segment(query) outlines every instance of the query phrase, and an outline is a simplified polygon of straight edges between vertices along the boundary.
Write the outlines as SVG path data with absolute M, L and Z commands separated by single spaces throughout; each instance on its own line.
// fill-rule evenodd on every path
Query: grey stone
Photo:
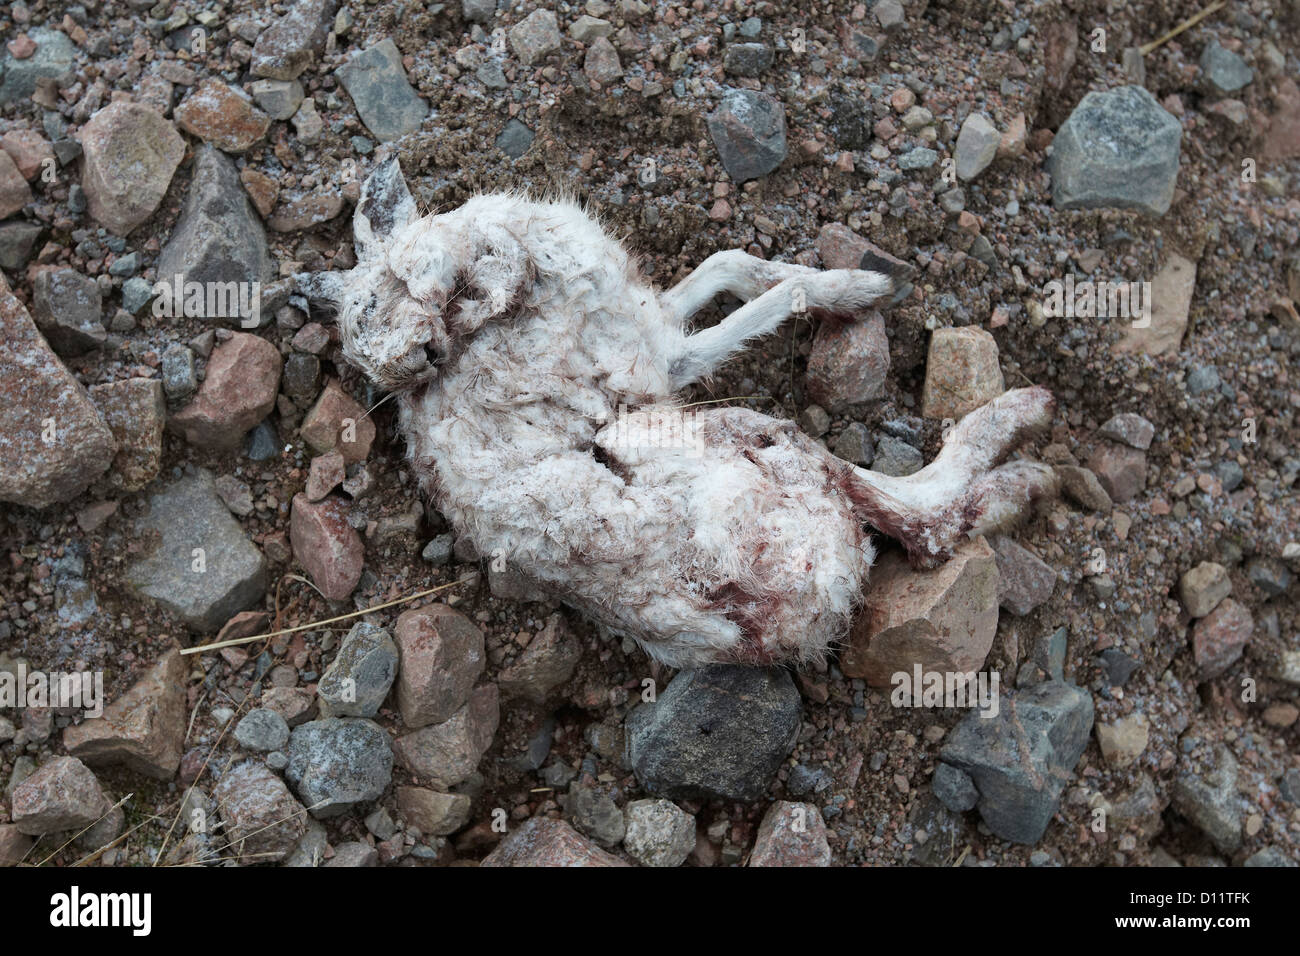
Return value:
M 1255 73 L 1240 56 L 1222 47 L 1216 39 L 1211 39 L 1204 48 L 1200 60 L 1200 66 L 1203 72 L 1203 78 L 1210 91 L 1221 96 L 1236 92 L 1252 82 Z
M 100 289 L 96 281 L 70 268 L 42 271 L 34 278 L 32 316 L 55 352 L 61 355 L 78 355 L 103 346 L 107 335 L 101 319 L 102 306 Z
M 258 106 L 274 120 L 281 121 L 289 120 L 296 113 L 304 98 L 304 89 L 298 80 L 285 80 L 264 79 L 253 82 L 252 87 L 253 97 Z
M 324 49 L 336 10 L 336 0 L 297 0 L 290 11 L 257 36 L 249 66 L 253 75 L 280 80 L 293 80 L 305 70 Z
M 889 435 L 878 436 L 873 465 L 873 470 L 885 475 L 899 477 L 912 474 L 920 470 L 924 464 L 923 456 L 920 451 L 908 443 Z
M 997 716 L 989 718 L 973 710 L 951 731 L 940 752 L 940 759 L 966 772 L 974 781 L 980 795 L 977 807 L 984 822 L 995 835 L 1010 842 L 1033 844 L 1041 838 L 1092 732 L 1094 709 L 1090 693 L 1061 681 L 1048 681 L 1016 694 L 1003 696 Z
M 47 78 L 63 81 L 69 80 L 75 68 L 73 43 L 66 34 L 52 29 L 34 28 L 27 31 L 27 36 L 38 45 L 31 57 L 21 60 L 8 53 L 4 59 L 2 72 L 3 82 L 0 86 L 0 106 L 30 98 L 35 91 L 38 79 Z
M 718 665 L 680 672 L 652 704 L 641 705 L 627 716 L 629 762 L 645 790 L 670 798 L 714 797 L 737 800 L 758 800 L 793 745 L 800 726 L 801 700 L 788 671 L 732 665 Z
M 1123 686 L 1132 675 L 1140 664 L 1119 649 L 1110 648 L 1103 651 L 1099 656 L 1099 662 L 1103 670 L 1108 686 Z
M 694 817 L 666 799 L 644 799 L 628 803 L 626 810 L 626 825 L 623 843 L 625 850 L 643 866 L 660 867 L 674 867 L 680 865 L 694 848 L 696 841 L 696 822 Z
M 321 866 L 324 862 L 328 841 L 327 832 L 322 824 L 308 816 L 306 829 L 282 862 L 282 866 L 300 868 Z
M 1249 580 L 1269 597 L 1279 597 L 1287 592 L 1293 582 L 1293 576 L 1289 569 L 1279 560 L 1266 557 L 1255 557 L 1247 565 L 1246 572 Z
M 532 66 L 561 47 L 562 40 L 555 13 L 547 9 L 538 9 L 508 30 L 507 34 L 512 51 L 524 66 Z
M 566 807 L 571 822 L 577 829 L 605 847 L 613 847 L 622 841 L 625 833 L 625 824 L 623 812 L 608 794 L 600 790 L 574 785 L 567 794 Z
M 1270 867 L 1293 868 L 1300 866 L 1294 858 L 1278 847 L 1270 846 L 1262 849 L 1253 854 L 1241 864 L 1245 867 Z
M 176 481 L 150 497 L 150 512 L 136 523 L 136 537 L 146 542 L 143 556 L 128 569 L 128 581 L 144 596 L 152 599 L 196 631 L 214 631 L 262 597 L 266 579 L 264 555 L 249 540 L 218 495 L 210 472 L 203 471 Z
M 964 181 L 973 180 L 989 166 L 995 158 L 1001 138 L 1001 134 L 988 118 L 981 113 L 973 112 L 965 119 L 955 145 L 955 159 L 957 176 Z
M 497 0 L 462 0 L 462 11 L 464 18 L 472 22 L 487 24 L 492 21 L 496 12 Z
M 122 288 L 122 298 L 123 308 L 128 311 L 131 315 L 138 316 L 153 298 L 153 285 L 143 278 L 134 277 L 124 282 Z
M 1142 87 L 1126 86 L 1104 92 L 1089 92 L 1059 129 L 1048 165 L 1052 180 L 1054 206 L 1058 209 L 1135 208 L 1154 216 L 1163 215 L 1171 205 L 1177 177 L 1182 131 L 1181 124 Z
M 16 273 L 24 267 L 31 257 L 36 243 L 42 231 L 42 227 L 34 223 L 15 221 L 0 224 L 0 268 Z
M 450 563 L 453 554 L 454 536 L 450 533 L 446 533 L 430 540 L 421 553 L 422 559 L 435 566 L 442 566 Z
M 248 712 L 235 727 L 234 735 L 237 742 L 246 749 L 262 752 L 276 751 L 282 749 L 289 740 L 290 729 L 286 721 L 278 712 L 265 708 L 258 708 Z
M 940 761 L 934 772 L 931 784 L 934 795 L 949 809 L 955 812 L 963 812 L 973 809 L 978 802 L 979 794 L 972 779 L 968 774 L 954 766 Z
M 381 796 L 392 778 L 393 756 L 388 736 L 374 721 L 358 718 L 327 718 L 300 725 L 292 731 L 288 750 L 289 762 L 285 775 L 311 813 L 321 819 L 339 815 L 355 804 L 373 800 Z
M 197 389 L 198 385 L 195 366 L 194 354 L 191 349 L 181 343 L 173 343 L 164 350 L 160 360 L 163 390 L 168 400 L 176 402 L 186 401 Z
M 408 81 L 398 49 L 390 38 L 355 55 L 336 74 L 356 105 L 358 113 L 369 131 L 381 142 L 390 142 L 418 129 L 428 113 L 428 106 L 417 94 Z
M 1186 766 L 1175 779 L 1171 794 L 1171 805 L 1184 817 L 1202 831 L 1222 853 L 1234 854 L 1242 845 L 1241 814 L 1236 787 L 1239 768 L 1235 757 L 1226 745 L 1215 745 L 1213 757 L 1204 770 Z
M 898 157 L 898 165 L 900 169 L 907 171 L 930 169 L 938 160 L 938 154 L 935 150 L 924 147 L 917 147 Z
M 1122 443 L 1136 449 L 1145 451 L 1149 448 L 1154 437 L 1154 425 L 1143 417 L 1135 413 L 1123 413 L 1110 418 L 1098 431 L 1099 435 Z
M 309 827 L 307 814 L 280 778 L 260 763 L 248 761 L 224 773 L 213 792 L 224 824 L 223 842 L 229 841 L 231 851 L 245 864 L 281 861 L 291 853 Z
M 496 141 L 496 146 L 512 159 L 517 159 L 525 153 L 533 141 L 535 132 L 519 120 L 513 118 L 508 120 Z
M 999 598 L 1001 606 L 1017 616 L 1028 614 L 1049 599 L 1055 587 L 1056 571 L 1049 565 L 1010 538 L 999 535 L 993 537 L 990 543 L 996 552 L 999 577 Z
M 193 174 L 180 218 L 158 259 L 157 270 L 159 281 L 174 285 L 179 274 L 187 286 L 191 282 L 215 284 L 207 288 L 230 290 L 229 283 L 269 282 L 275 274 L 261 220 L 251 206 L 232 159 L 216 148 L 205 144 L 197 148 Z M 245 319 L 241 314 L 241 295 L 205 295 L 204 318 Z
M 1219 389 L 1221 382 L 1216 366 L 1200 366 L 1187 375 L 1185 386 L 1189 395 L 1196 396 Z
M 847 425 L 836 441 L 832 452 L 837 456 L 842 459 L 864 467 L 871 465 L 873 460 L 874 454 L 869 433 L 864 425 L 858 422 L 854 422 Z
M 706 117 L 709 134 L 728 174 L 738 183 L 764 176 L 776 169 L 785 158 L 787 150 L 784 106 L 777 100 L 764 94 L 744 89 L 729 89 L 724 93 L 720 106 Z
M 322 676 L 317 691 L 320 701 L 320 712 L 323 717 L 372 717 L 376 715 L 397 675 L 398 653 L 396 645 L 388 632 L 367 622 L 359 622 L 348 632 L 336 656 Z
M 724 55 L 724 70 L 729 74 L 746 77 L 758 77 L 772 66 L 774 55 L 772 49 L 764 43 L 741 43 L 728 45 Z

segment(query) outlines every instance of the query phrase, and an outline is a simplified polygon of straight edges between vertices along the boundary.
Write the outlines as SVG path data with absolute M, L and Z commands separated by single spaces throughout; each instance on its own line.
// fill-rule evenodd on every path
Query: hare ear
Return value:
M 358 260 L 363 261 L 377 255 L 380 247 L 395 232 L 418 218 L 418 211 L 403 177 L 397 157 L 393 155 L 381 162 L 364 182 L 354 218 L 354 245 Z
M 337 311 L 340 305 L 350 277 L 350 271 L 329 271 L 331 272 L 298 273 L 293 276 L 293 284 L 296 291 L 307 298 L 308 302 L 314 307 L 319 307 L 331 311 Z

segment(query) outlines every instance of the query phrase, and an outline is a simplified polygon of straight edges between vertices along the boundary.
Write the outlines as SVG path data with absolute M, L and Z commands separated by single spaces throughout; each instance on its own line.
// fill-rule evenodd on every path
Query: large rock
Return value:
M 355 624 L 345 638 L 336 656 L 322 676 L 318 686 L 321 715 L 325 717 L 374 717 L 385 699 L 397 673 L 398 663 L 398 650 L 388 632 L 365 621 Z
M 303 73 L 324 49 L 336 13 L 336 0 L 297 0 L 290 11 L 258 35 L 249 66 L 253 75 L 280 80 L 293 80 Z
M 275 404 L 282 370 L 282 361 L 279 351 L 272 343 L 253 334 L 234 332 L 227 341 L 219 343 L 210 355 L 205 378 L 196 398 L 172 417 L 169 424 L 191 444 L 210 450 L 232 451 L 240 447 L 246 434 L 267 416 Z
M 36 50 L 31 56 L 21 59 L 10 53 L 4 57 L 3 66 L 0 70 L 0 107 L 18 101 L 30 99 L 35 91 L 38 79 L 53 79 L 63 84 L 71 79 L 75 66 L 75 49 L 72 42 L 66 34 L 52 29 L 34 28 L 27 31 L 27 37 L 36 44 Z
M 894 673 L 911 674 L 918 663 L 924 672 L 967 673 L 981 669 L 996 633 L 999 601 L 998 574 L 995 552 L 982 537 L 962 544 L 950 560 L 934 570 L 915 571 L 901 553 L 892 551 L 884 554 L 873 568 L 864 606 L 855 620 L 848 647 L 841 654 L 840 667 L 848 677 L 865 678 L 872 687 L 891 687 Z
M 541 818 L 532 818 L 511 834 L 480 863 L 485 867 L 572 867 L 627 866 L 628 864 L 590 842 L 565 822 Z
M 394 630 L 400 661 L 396 698 L 404 725 L 413 730 L 447 721 L 465 705 L 486 664 L 485 644 L 482 632 L 469 618 L 443 604 L 434 604 L 427 607 L 408 610 L 398 617 Z
M 382 142 L 392 141 L 418 129 L 429 112 L 428 105 L 418 95 L 407 79 L 400 52 L 390 38 L 352 56 L 350 61 L 336 71 L 339 79 L 351 97 L 363 122 L 373 135 Z
M 188 716 L 185 686 L 187 672 L 179 650 L 171 650 L 122 696 L 107 706 L 100 718 L 89 718 L 64 730 L 63 741 L 67 751 L 90 766 L 121 765 L 155 779 L 167 780 L 173 777 L 180 763 Z
M 978 810 L 985 824 L 996 836 L 1014 843 L 1033 844 L 1041 838 L 1091 734 L 1094 715 L 1093 699 L 1086 690 L 1058 681 L 1046 681 L 1014 696 L 1003 696 L 996 716 L 985 716 L 987 711 L 970 711 L 949 734 L 940 752 L 940 759 L 971 776 L 979 792 Z
M 290 522 L 290 538 L 294 555 L 327 600 L 340 601 L 349 597 L 359 582 L 364 565 L 364 546 L 358 533 L 347 521 L 348 506 L 342 497 L 331 495 L 319 502 L 310 502 L 305 494 L 299 493 L 293 498 Z
M 761 797 L 794 743 L 801 721 L 801 700 L 788 671 L 732 665 L 717 665 L 679 672 L 653 703 L 639 706 L 627 716 L 628 759 L 640 783 L 648 792 L 673 799 L 715 798 L 752 801 Z
M 94 114 L 78 134 L 83 151 L 82 182 L 91 216 L 115 234 L 125 236 L 148 219 L 158 207 L 185 152 L 184 141 L 167 120 L 154 110 L 142 105 L 120 100 L 111 103 Z
M 73 499 L 109 468 L 117 445 L 84 389 L 57 358 L 18 299 L 12 294 L 6 281 L 0 276 L 0 368 L 0 403 L 5 409 L 5 420 L 0 432 L 0 500 L 38 508 Z
M 109 479 L 126 491 L 138 491 L 158 476 L 161 463 L 163 435 L 166 421 L 166 412 L 162 382 L 157 379 L 134 378 L 93 386 L 89 390 L 89 396 L 111 431 L 118 445 Z
M 393 748 L 399 762 L 415 776 L 437 788 L 445 790 L 462 782 L 475 771 L 483 755 L 491 745 L 499 723 L 499 693 L 495 685 L 489 684 L 476 689 L 465 704 L 446 721 L 420 729 L 397 738 Z
M 60 756 L 50 760 L 15 787 L 10 796 L 10 816 L 22 834 L 36 836 L 70 830 L 79 830 L 95 823 L 108 812 L 112 804 L 93 773 L 76 757 Z
M 136 524 L 136 538 L 144 543 L 143 554 L 128 570 L 128 580 L 142 595 L 156 601 L 195 631 L 214 632 L 232 617 L 263 597 L 266 582 L 265 559 L 256 546 L 252 544 L 219 496 L 210 472 L 201 471 L 180 479 L 150 497 L 150 512 Z
M 819 323 L 807 364 L 807 388 L 809 397 L 832 413 L 844 410 L 847 406 L 883 397 L 885 380 L 890 367 L 889 345 L 883 317 L 878 311 L 873 310 L 859 320 L 849 321 L 830 316 Z
M 997 342 L 988 331 L 975 326 L 936 329 L 930 340 L 922 399 L 922 413 L 924 417 L 957 420 L 1002 394 L 1006 389 L 999 362 Z
M 263 225 L 251 206 L 233 161 L 218 149 L 204 145 L 197 149 L 192 176 L 180 218 L 159 258 L 157 268 L 158 280 L 174 290 L 180 276 L 180 283 L 202 283 L 205 293 L 201 318 L 230 319 L 255 325 L 260 319 L 260 306 L 251 284 L 272 280 L 274 272 Z M 206 289 L 223 294 L 206 295 Z
M 776 169 L 785 158 L 787 150 L 784 107 L 779 100 L 765 94 L 745 89 L 727 89 L 718 108 L 707 116 L 707 128 L 727 172 L 738 183 L 764 176 Z
M 229 843 L 231 852 L 244 864 L 277 862 L 289 855 L 308 828 L 307 812 L 278 777 L 264 765 L 255 761 L 247 761 L 224 773 L 213 792 L 224 826 L 223 838 Z
M 752 867 L 830 867 L 831 853 L 823 820 L 819 809 L 812 804 L 777 801 L 768 810 L 760 824 L 748 865 Z
M 299 725 L 291 734 L 285 775 L 309 811 L 317 818 L 337 817 L 355 804 L 373 800 L 381 796 L 391 780 L 393 755 L 388 735 L 374 721 L 358 718 L 327 718 Z
M 1053 142 L 1048 168 L 1052 176 L 1053 198 L 1056 209 L 1133 208 L 1155 216 L 1163 215 L 1171 206 L 1177 177 L 1182 131 L 1179 121 L 1161 107 L 1146 89 L 1136 86 L 1125 86 L 1103 92 L 1088 92 L 1061 126 Z

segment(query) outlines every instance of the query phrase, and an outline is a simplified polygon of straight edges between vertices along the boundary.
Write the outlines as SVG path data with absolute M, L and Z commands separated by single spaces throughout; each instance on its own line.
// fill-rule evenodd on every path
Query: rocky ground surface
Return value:
M 1300 246 L 1300 3 L 1242 0 L 1143 55 L 1138 51 L 1200 10 L 1192 0 L 819 3 L 799 12 L 772 2 L 421 2 L 20 0 L 0 7 L 0 501 L 0 692 L 34 672 L 102 672 L 109 707 L 100 719 L 44 699 L 0 699 L 0 862 L 329 866 L 570 863 L 668 865 L 1296 865 L 1300 857 L 1299 427 Z M 935 454 L 944 426 L 1006 387 L 1041 382 L 1060 400 L 1052 434 L 1026 453 L 1057 466 L 1066 493 L 1011 538 L 972 542 L 941 570 L 921 575 L 886 553 L 855 631 L 829 664 L 800 673 L 724 668 L 674 674 L 537 594 L 510 568 L 483 561 L 413 494 L 391 409 L 340 359 L 335 331 L 291 292 L 289 275 L 351 265 L 350 213 L 366 170 L 396 153 L 423 209 L 452 208 L 480 189 L 516 188 L 576 195 L 627 241 L 651 281 L 665 286 L 723 248 L 824 267 L 868 265 L 894 273 L 899 290 L 887 309 L 848 327 L 801 317 L 695 392 L 793 418 L 842 457 L 904 475 Z M 998 674 L 997 717 L 962 708 L 895 706 L 889 676 L 913 666 Z M 1149 283 L 1150 320 L 1055 307 L 1053 280 Z M 190 303 L 154 285 L 180 274 L 199 283 L 261 283 L 230 299 Z M 273 639 L 183 657 L 182 646 L 291 628 Z M 315 623 L 454 582 L 441 594 L 358 618 Z

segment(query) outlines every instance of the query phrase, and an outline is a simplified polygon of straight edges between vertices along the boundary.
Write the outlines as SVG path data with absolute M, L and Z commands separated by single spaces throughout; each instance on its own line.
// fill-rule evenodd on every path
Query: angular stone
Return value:
M 990 541 L 995 550 L 999 581 L 999 600 L 1001 606 L 1017 616 L 1028 614 L 1051 597 L 1057 577 L 1055 570 L 1035 555 L 1008 537 L 996 536 Z
M 388 735 L 374 721 L 358 718 L 326 718 L 299 725 L 291 734 L 285 776 L 313 816 L 322 819 L 342 814 L 355 804 L 371 801 L 381 796 L 391 780 L 393 755 Z
M 1205 834 L 1222 853 L 1233 854 L 1242 846 L 1241 815 L 1237 786 L 1239 767 L 1234 755 L 1226 745 L 1218 744 L 1214 749 L 1213 757 L 1202 772 L 1193 767 L 1184 767 L 1175 779 L 1171 794 L 1172 807 Z
M 381 42 L 356 55 L 335 73 L 352 98 L 362 121 L 374 136 L 382 142 L 392 141 L 418 129 L 429 112 L 428 106 L 410 85 L 401 61 L 401 55 L 391 38 Z
M 21 832 L 17 826 L 12 824 L 0 824 L 0 867 L 6 867 L 17 866 L 26 861 L 34 844 L 30 838 Z
M 223 774 L 213 792 L 224 826 L 223 837 L 240 861 L 247 865 L 280 861 L 291 853 L 308 827 L 307 812 L 278 777 L 264 765 L 256 761 L 246 761 Z
M 244 93 L 229 86 L 218 78 L 210 77 L 205 79 L 183 99 L 174 112 L 175 120 L 181 128 L 210 144 L 227 152 L 242 153 L 264 138 L 271 122 L 270 117 L 256 108 L 253 103 Z
M 172 417 L 170 425 L 190 443 L 204 449 L 232 451 L 240 447 L 246 434 L 269 414 L 275 403 L 282 367 L 279 350 L 271 343 L 253 334 L 233 332 L 229 339 L 218 344 L 208 360 L 207 374 L 196 398 Z
M 236 320 L 250 328 L 260 323 L 260 289 L 252 283 L 266 283 L 275 274 L 262 224 L 250 205 L 233 161 L 218 149 L 207 145 L 197 148 L 191 180 L 180 217 L 159 258 L 156 274 L 172 296 L 177 284 L 200 283 L 204 291 L 202 308 L 197 317 Z M 189 316 L 194 308 L 182 294 L 182 310 Z
M 116 449 L 115 440 L 82 387 L 54 354 L 23 307 L 0 275 L 0 360 L 0 402 L 6 410 L 3 453 L 0 457 L 0 500 L 37 509 L 75 498 L 109 467 Z
M 297 0 L 290 11 L 257 36 L 249 66 L 252 75 L 281 80 L 295 80 L 323 52 L 336 11 L 336 0 Z
M 516 660 L 498 675 L 498 686 L 505 697 L 520 697 L 542 705 L 554 693 L 564 687 L 571 677 L 581 657 L 582 651 L 580 644 L 572 635 L 565 619 L 558 613 L 551 616 L 542 630 L 536 634 Z
M 31 258 L 36 243 L 42 232 L 42 228 L 39 224 L 17 221 L 0 223 L 0 268 L 15 272 L 23 268 Z
M 1153 356 L 1178 353 L 1187 326 L 1190 304 L 1195 290 L 1196 264 L 1172 251 L 1165 265 L 1152 280 L 1149 295 L 1150 311 L 1149 323 L 1127 323 L 1123 337 L 1114 344 L 1113 350 L 1118 353 L 1145 353 Z
M 1230 594 L 1232 588 L 1227 569 L 1218 563 L 1205 561 L 1184 573 L 1179 579 L 1179 595 L 1191 618 L 1203 618 L 1218 606 L 1220 602 Z
M 0 152 L 0 218 L 5 218 L 20 211 L 33 200 L 32 192 L 18 167 L 7 153 Z
M 915 664 L 925 672 L 967 673 L 981 669 L 996 633 L 998 617 L 998 573 L 995 552 L 982 537 L 958 546 L 951 559 L 933 571 L 914 571 L 899 552 L 887 552 L 873 568 L 865 603 L 854 624 L 847 647 L 841 654 L 840 667 L 847 677 L 865 678 L 872 687 L 892 687 L 894 673 L 912 675 Z
M 819 809 L 812 804 L 776 801 L 762 818 L 748 864 L 752 867 L 830 867 L 831 852 L 827 839 L 825 824 Z
M 282 751 L 288 742 L 290 734 L 290 729 L 284 717 L 272 709 L 263 707 L 251 710 L 240 719 L 234 730 L 234 736 L 237 743 L 245 749 L 260 752 Z
M 727 89 L 718 108 L 706 117 L 709 134 L 729 175 L 738 183 L 764 176 L 776 169 L 784 159 L 787 151 L 784 107 L 779 101 L 765 94 L 743 89 Z
M 1060 128 L 1053 142 L 1048 167 L 1052 180 L 1054 206 L 1058 209 L 1132 208 L 1157 217 L 1164 214 L 1171 206 L 1178 172 L 1182 127 L 1178 120 L 1161 107 L 1146 89 L 1136 86 L 1124 86 L 1102 92 L 1088 92 Z
M 799 729 L 802 709 L 800 698 L 788 671 L 732 665 L 716 665 L 679 673 L 659 695 L 656 702 L 639 706 L 626 717 L 628 758 L 639 781 L 648 792 L 673 799 L 719 798 L 729 800 L 753 800 L 761 797 L 793 745 Z
M 1145 488 L 1146 472 L 1146 457 L 1144 452 L 1127 446 L 1103 441 L 1094 451 L 1087 463 L 1088 468 L 1096 474 L 1100 483 L 1114 503 L 1121 503 L 1131 500 Z
M 330 379 L 318 400 L 305 417 L 300 430 L 303 438 L 317 455 L 338 449 L 349 465 L 365 460 L 368 454 L 376 433 L 373 421 L 365 414 L 365 410 L 346 393 L 336 379 Z
M 1253 81 L 1254 72 L 1240 56 L 1222 47 L 1216 39 L 1212 39 L 1205 46 L 1199 61 L 1205 83 L 1211 92 L 1223 96 L 1240 90 Z
M 106 814 L 112 805 L 95 776 L 82 762 L 74 757 L 60 756 L 50 760 L 16 786 L 10 795 L 10 816 L 21 834 L 36 836 L 70 830 L 79 830 L 93 824 Z
M 88 717 L 79 724 L 68 727 L 63 734 L 64 749 L 90 766 L 120 765 L 154 779 L 169 780 L 175 775 L 180 762 L 188 714 L 185 688 L 187 673 L 179 650 L 170 651 L 121 697 L 109 704 L 99 718 Z
M 149 218 L 158 207 L 185 152 L 184 141 L 167 120 L 146 106 L 119 100 L 96 112 L 79 132 L 79 141 L 84 153 L 81 181 L 92 217 L 116 235 L 125 236 Z
M 364 546 L 359 535 L 347 521 L 347 503 L 339 496 L 331 496 L 317 503 L 311 502 L 300 492 L 292 501 L 290 536 L 294 555 L 327 600 L 340 601 L 349 597 L 359 581 L 364 564 Z
M 1136 761 L 1146 749 L 1149 737 L 1149 722 L 1143 714 L 1134 714 L 1108 723 L 1098 723 L 1095 727 L 1096 736 L 1104 759 L 1112 766 L 1122 768 L 1130 765 Z
M 825 318 L 819 325 L 808 360 L 806 382 L 809 396 L 832 413 L 838 413 L 850 405 L 883 398 L 885 381 L 890 367 L 889 345 L 883 317 L 878 311 L 873 310 L 854 322 L 832 317 Z
M 342 455 L 336 451 L 312 458 L 305 494 L 310 501 L 320 501 L 346 479 L 345 463 Z
M 51 79 L 63 85 L 70 81 L 75 69 L 75 49 L 72 42 L 66 34 L 54 29 L 32 28 L 27 31 L 27 38 L 35 44 L 34 53 L 20 59 L 11 52 L 5 57 L 0 72 L 0 106 L 31 98 L 36 90 L 39 79 Z
M 72 269 L 43 270 L 34 278 L 33 285 L 32 317 L 52 348 L 60 355 L 75 356 L 103 346 L 107 335 L 101 319 L 102 306 L 100 289 L 95 280 Z
M 424 788 L 404 786 L 398 787 L 396 793 L 398 810 L 408 825 L 414 827 L 426 836 L 447 836 L 463 828 L 468 821 L 471 809 L 471 799 L 466 795 L 445 793 Z
M 512 51 L 524 66 L 531 66 L 561 47 L 562 40 L 555 13 L 546 9 L 538 9 L 508 30 L 507 35 Z
M 120 480 L 122 490 L 131 492 L 141 490 L 158 475 L 161 463 L 163 435 L 166 421 L 166 411 L 161 380 L 134 378 L 90 387 L 89 395 L 117 442 L 118 450 L 113 460 L 110 480 L 116 483 Z
M 415 776 L 439 789 L 447 789 L 462 782 L 475 771 L 483 755 L 491 745 L 499 720 L 499 694 L 495 685 L 487 684 L 474 690 L 466 704 L 445 722 L 425 727 L 397 738 L 393 748 L 398 761 Z
M 1094 472 L 1085 468 L 1073 465 L 1057 465 L 1055 470 L 1061 481 L 1062 490 L 1066 497 L 1088 509 L 1108 514 L 1113 509 L 1113 503 Z
M 624 866 L 628 864 L 590 842 L 565 822 L 538 817 L 530 819 L 508 836 L 479 865 L 485 867 L 573 867 Z
M 304 99 L 304 90 L 302 84 L 296 80 L 263 79 L 253 82 L 252 93 L 256 104 L 274 120 L 281 121 L 289 120 L 297 111 Z
M 1254 622 L 1250 612 L 1245 606 L 1230 598 L 1224 598 L 1216 608 L 1194 625 L 1192 633 L 1193 655 L 1202 679 L 1210 679 L 1223 673 L 1240 658 L 1253 633 Z
M 988 331 L 975 326 L 935 329 L 930 341 L 922 400 L 922 415 L 928 418 L 960 420 L 963 416 L 1002 394 L 1005 390 L 996 341 Z
M 249 540 L 218 495 L 211 473 L 201 470 L 194 475 L 181 478 L 150 497 L 150 510 L 136 523 L 135 538 L 144 542 L 143 555 L 128 569 L 128 582 L 145 597 L 151 598 L 194 630 L 211 632 L 261 598 L 266 588 L 265 557 Z
M 1094 715 L 1092 696 L 1081 688 L 1058 681 L 1046 681 L 1012 696 L 1003 696 L 996 717 L 986 717 L 984 711 L 971 710 L 949 733 L 940 752 L 940 759 L 970 775 L 980 794 L 977 806 L 984 822 L 997 837 L 1014 843 L 1033 844 L 1040 840 L 1059 804 L 1060 797 L 1091 735 Z
M 947 763 L 939 762 L 932 777 L 931 789 L 936 798 L 947 808 L 956 813 L 962 813 L 975 808 L 979 798 L 979 793 L 971 777 L 963 771 Z
M 447 721 L 465 705 L 486 664 L 485 645 L 482 632 L 468 617 L 442 604 L 434 604 L 427 607 L 408 610 L 398 617 L 394 630 L 401 662 L 398 679 L 396 698 L 404 725 L 412 730 Z
M 359 622 L 349 631 L 334 659 L 321 677 L 318 687 L 321 716 L 326 717 L 374 717 L 387 695 L 398 670 L 398 650 L 388 632 L 366 622 Z
M 626 828 L 623 844 L 625 850 L 643 866 L 660 867 L 676 867 L 683 863 L 696 844 L 696 822 L 694 817 L 666 799 L 644 799 L 630 802 L 626 809 Z
M 995 160 L 1001 139 L 1001 134 L 988 118 L 981 113 L 972 112 L 967 117 L 962 126 L 955 145 L 956 175 L 963 181 L 974 180 Z
M 1135 413 L 1124 413 L 1111 417 L 1098 431 L 1098 435 L 1124 444 L 1142 451 L 1149 449 L 1154 436 L 1154 427 L 1150 421 Z

